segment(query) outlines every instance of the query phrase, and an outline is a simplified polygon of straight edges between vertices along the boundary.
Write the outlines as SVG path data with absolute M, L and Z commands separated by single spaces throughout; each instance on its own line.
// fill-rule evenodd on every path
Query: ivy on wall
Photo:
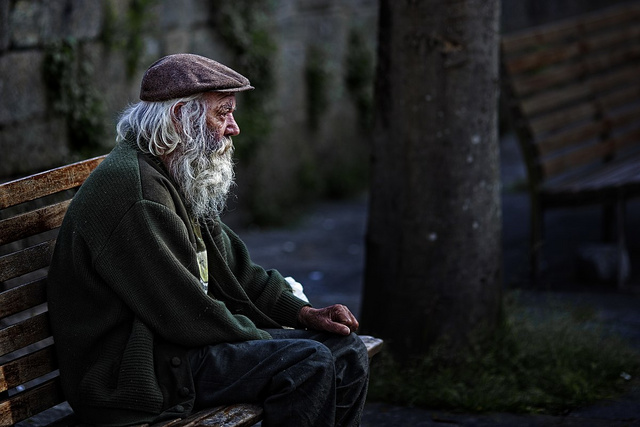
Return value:
M 242 97 L 243 101 L 242 109 L 238 110 L 238 118 L 243 124 L 243 143 L 236 148 L 236 155 L 241 159 L 247 159 L 256 146 L 272 132 L 273 111 L 272 107 L 276 81 L 275 76 L 275 58 L 277 51 L 277 46 L 270 33 L 268 10 L 271 3 L 267 0 L 221 0 L 215 4 L 216 29 L 234 55 L 235 62 L 233 67 L 249 77 L 252 83 L 258 90 L 245 92 Z
M 345 85 L 358 114 L 359 123 L 361 130 L 366 131 L 370 129 L 373 121 L 373 86 L 375 70 L 375 55 L 372 48 L 368 44 L 363 30 L 351 28 L 347 42 L 347 51 L 345 59 Z
M 159 0 L 130 0 L 124 19 L 119 23 L 116 11 L 112 2 L 107 0 L 104 9 L 104 14 L 103 29 L 101 39 L 104 45 L 107 50 L 118 49 L 122 50 L 125 56 L 127 72 L 129 78 L 133 77 L 138 68 L 140 59 L 143 57 L 144 47 L 144 36 L 147 31 L 153 16 L 150 9 L 157 4 Z
M 100 147 L 106 129 L 104 120 L 106 112 L 105 106 L 92 83 L 93 70 L 92 65 L 89 61 L 82 59 L 81 47 L 78 41 L 73 38 L 66 38 L 50 44 L 46 47 L 43 68 L 44 79 L 47 89 L 48 100 L 54 112 L 64 116 L 66 120 L 69 141 L 71 148 L 76 150 L 93 149 Z
M 310 130 L 316 132 L 319 128 L 322 116 L 329 106 L 329 95 L 330 74 L 327 68 L 327 54 L 323 48 L 316 44 L 312 44 L 307 47 L 304 72 L 306 91 L 306 101 L 307 123 Z

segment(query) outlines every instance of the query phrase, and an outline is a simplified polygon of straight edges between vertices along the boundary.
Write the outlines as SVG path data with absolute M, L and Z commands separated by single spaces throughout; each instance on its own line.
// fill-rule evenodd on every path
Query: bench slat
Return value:
M 616 27 L 606 32 L 596 33 L 582 33 L 578 27 L 565 39 L 560 40 L 555 44 L 539 44 L 536 49 L 523 55 L 515 55 L 511 58 L 505 58 L 505 65 L 510 73 L 515 74 L 537 72 L 557 65 L 584 59 L 590 56 L 597 56 L 610 49 L 619 48 L 628 40 L 638 36 L 640 32 L 633 24 L 627 27 L 623 26 Z
M 4 281 L 32 272 L 49 265 L 55 245 L 55 240 L 50 240 L 14 253 L 0 257 L 0 282 Z
M 92 171 L 103 161 L 106 156 L 100 156 L 95 158 L 74 163 L 24 178 L 19 179 L 5 183 L 0 186 L 0 209 L 2 209 L 66 190 L 80 186 Z
M 640 152 L 633 155 L 622 159 L 617 159 L 608 163 L 598 170 L 587 174 L 575 176 L 556 184 L 547 191 L 557 195 L 563 193 L 575 193 L 583 191 L 598 191 L 608 187 L 614 189 L 624 184 L 635 183 L 640 186 L 640 168 L 637 167 L 640 162 Z
M 372 336 L 364 335 L 358 335 L 366 346 L 369 358 L 371 358 L 382 350 L 383 344 L 383 340 Z
M 583 142 L 592 140 L 608 132 L 612 129 L 631 124 L 638 120 L 640 116 L 640 106 L 621 114 L 610 117 L 604 117 L 600 120 L 596 122 L 586 123 L 556 134 L 547 138 L 542 139 L 537 143 L 540 154 L 544 156 L 567 147 L 578 146 Z
M 541 162 L 542 169 L 546 177 L 551 177 L 556 176 L 563 172 L 582 166 L 586 165 L 598 159 L 603 159 L 616 151 L 637 143 L 640 141 L 640 129 L 636 129 L 614 138 L 575 150 L 561 156 L 557 156 Z
M 251 426 L 262 420 L 263 414 L 262 406 L 250 404 L 236 404 L 234 405 L 217 407 L 213 409 L 201 411 L 183 420 L 177 420 L 168 424 L 164 424 L 163 427 L 184 427 L 207 426 L 229 426 L 240 427 Z
M 637 87 L 640 70 L 640 65 L 633 65 L 611 73 L 586 80 L 587 81 L 579 81 L 569 86 L 537 94 L 521 102 L 521 108 L 526 115 L 531 116 L 547 112 L 553 112 L 566 106 L 573 106 L 577 102 L 596 102 L 593 100 L 607 95 L 609 91 L 618 88 L 621 90 L 629 90 L 629 86 L 633 87 Z
M 49 317 L 47 311 L 8 327 L 0 330 L 0 356 L 4 355 L 45 339 L 51 336 L 51 332 L 49 324 Z
M 545 49 L 525 55 L 506 60 L 506 66 L 510 73 L 516 74 L 529 72 L 533 70 L 538 71 L 542 69 L 576 59 L 584 61 L 586 56 L 593 55 L 599 55 L 606 50 L 624 45 L 625 41 L 638 37 L 640 34 L 640 29 L 632 25 L 629 27 L 616 27 L 611 31 L 606 33 L 582 37 L 577 28 L 573 39 L 570 43 L 563 40 L 558 44 L 554 46 L 545 46 Z
M 33 353 L 29 354 L 0 366 L 0 392 L 6 391 L 32 380 L 57 370 L 55 351 L 53 346 L 50 345 Z
M 573 81 L 578 77 L 600 72 L 614 67 L 618 67 L 622 64 L 632 61 L 640 59 L 640 47 L 632 45 L 625 45 L 621 48 L 615 48 L 610 51 L 589 57 L 580 58 L 580 62 L 560 65 L 552 69 L 544 70 L 533 75 L 527 74 L 518 74 L 509 76 L 515 92 L 518 96 L 524 97 L 533 93 L 548 90 L 555 86 L 559 86 L 563 84 L 567 84 Z
M 12 425 L 31 417 L 64 401 L 64 399 L 59 378 L 55 378 L 45 382 L 40 385 L 0 402 L 0 425 L 5 426 Z
M 7 317 L 42 304 L 46 302 L 46 277 L 26 284 L 24 284 L 0 293 L 0 319 Z
M 47 231 L 60 227 L 63 219 L 71 200 L 67 200 L 62 202 L 57 203 L 6 219 L 0 221 L 0 245 L 6 244 L 15 241 Z
M 599 31 L 605 28 L 610 27 L 620 26 L 629 21 L 634 21 L 640 13 L 640 7 L 636 4 L 616 6 L 608 10 L 604 10 L 589 14 L 586 14 L 579 17 L 541 26 L 534 29 L 530 29 L 503 37 L 502 44 L 503 49 L 508 53 L 520 51 L 529 48 L 533 48 L 539 45 L 555 43 L 572 35 L 576 35 L 576 28 L 580 28 L 585 33 Z
M 597 116 L 607 120 L 606 116 L 610 116 L 612 110 L 628 108 L 637 109 L 637 100 L 640 99 L 640 81 L 610 93 L 604 96 L 596 98 L 589 102 L 555 111 L 551 114 L 533 119 L 529 121 L 529 126 L 533 135 L 537 139 L 543 137 L 547 132 L 554 131 L 572 126 L 576 123 L 592 120 Z M 639 116 L 631 116 L 628 120 L 619 124 L 630 123 Z M 628 114 L 625 112 L 619 115 L 623 115 Z M 635 114 L 634 111 L 629 114 Z M 611 123 L 616 125 L 619 123 Z

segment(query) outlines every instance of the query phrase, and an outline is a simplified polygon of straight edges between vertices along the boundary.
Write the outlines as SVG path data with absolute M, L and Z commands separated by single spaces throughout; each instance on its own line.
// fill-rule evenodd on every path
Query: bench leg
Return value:
M 617 249 L 618 257 L 617 285 L 620 290 L 624 288 L 626 277 L 626 273 L 627 253 L 625 232 L 626 212 L 626 206 L 624 197 L 619 196 L 617 201 L 616 208 L 617 219 L 616 223 L 617 229 Z
M 544 212 L 538 198 L 532 196 L 530 199 L 531 203 L 530 216 L 531 214 L 530 223 L 530 271 L 532 283 L 536 283 L 540 280 L 541 266 L 541 259 L 543 242 Z

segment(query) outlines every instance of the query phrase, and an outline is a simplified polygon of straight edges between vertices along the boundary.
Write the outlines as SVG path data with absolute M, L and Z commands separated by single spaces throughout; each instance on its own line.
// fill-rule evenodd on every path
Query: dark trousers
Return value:
M 264 412 L 263 426 L 359 426 L 368 386 L 368 358 L 365 346 L 355 334 L 345 337 L 321 332 L 301 330 L 268 330 L 274 339 L 212 345 L 191 352 L 190 359 L 196 390 L 196 408 L 237 403 L 257 403 L 263 405 Z

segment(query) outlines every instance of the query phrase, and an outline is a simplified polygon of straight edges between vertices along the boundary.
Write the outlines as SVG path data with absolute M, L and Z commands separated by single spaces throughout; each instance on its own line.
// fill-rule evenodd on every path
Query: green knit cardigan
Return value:
M 131 141 L 120 143 L 91 175 L 73 199 L 60 230 L 49 274 L 47 289 L 50 315 L 64 392 L 73 409 L 84 422 L 105 425 L 121 425 L 157 421 L 191 413 L 194 399 L 193 381 L 186 355 L 188 350 L 210 344 L 271 338 L 263 329 L 296 325 L 298 312 L 306 303 L 293 295 L 289 286 L 277 271 L 264 269 L 253 263 L 241 239 L 217 218 L 201 226 L 209 267 L 209 292 L 205 294 L 200 286 L 194 233 L 183 200 L 165 169 L 154 157 L 140 152 Z

